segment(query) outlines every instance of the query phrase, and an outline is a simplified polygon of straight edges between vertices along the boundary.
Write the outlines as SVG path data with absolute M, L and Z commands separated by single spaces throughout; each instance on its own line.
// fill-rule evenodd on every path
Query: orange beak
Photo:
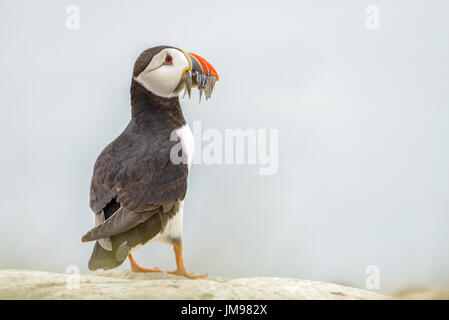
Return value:
M 203 74 L 208 74 L 211 76 L 215 76 L 217 82 L 219 79 L 219 78 L 218 74 L 214 68 L 207 60 L 196 54 L 189 52 L 187 52 L 190 57 L 192 61 L 192 63 L 195 59 L 198 65 L 199 64 Z
M 189 62 L 189 68 L 186 68 L 182 76 L 186 86 L 186 92 L 190 96 L 191 91 L 191 87 L 197 87 L 199 91 L 200 95 L 200 102 L 203 91 L 205 95 L 207 100 L 210 98 L 216 82 L 220 79 L 215 69 L 207 60 L 196 54 L 190 52 L 184 51 L 185 54 Z

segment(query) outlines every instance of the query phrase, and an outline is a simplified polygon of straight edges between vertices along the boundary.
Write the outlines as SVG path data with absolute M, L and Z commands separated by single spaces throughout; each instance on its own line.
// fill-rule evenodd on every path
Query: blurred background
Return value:
M 64 273 L 67 265 L 78 265 L 85 274 L 93 243 L 80 243 L 81 236 L 92 227 L 94 217 L 89 207 L 89 185 L 94 163 L 100 151 L 124 129 L 130 118 L 129 89 L 134 61 L 143 49 L 162 44 L 174 45 L 201 55 L 212 63 L 221 77 L 209 102 L 198 104 L 198 93 L 182 103 L 187 122 L 200 121 L 203 129 L 279 129 L 279 169 L 276 175 L 261 176 L 257 165 L 194 165 L 191 171 L 184 215 L 184 256 L 189 271 L 229 277 L 274 276 L 337 282 L 366 289 L 368 266 L 375 265 L 379 272 L 379 292 L 390 294 L 403 290 L 449 285 L 449 84 L 448 1 L 426 1 L 346 0 L 222 2 L 192 1 L 15 1 L 0 0 L 0 171 L 1 179 L 0 268 L 25 268 Z M 171 248 L 161 243 L 150 243 L 135 254 L 138 263 L 167 269 L 175 266 Z M 66 7 L 74 4 L 80 9 L 80 29 L 66 29 Z M 379 29 L 367 29 L 367 5 L 376 5 L 379 10 Z M 129 268 L 127 261 L 120 268 Z

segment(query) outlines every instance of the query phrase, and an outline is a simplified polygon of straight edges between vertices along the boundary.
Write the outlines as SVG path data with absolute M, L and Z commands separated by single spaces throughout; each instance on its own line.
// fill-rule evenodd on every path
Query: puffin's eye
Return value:
M 165 62 L 171 64 L 172 64 L 173 60 L 172 56 L 168 54 L 167 54 L 165 58 Z

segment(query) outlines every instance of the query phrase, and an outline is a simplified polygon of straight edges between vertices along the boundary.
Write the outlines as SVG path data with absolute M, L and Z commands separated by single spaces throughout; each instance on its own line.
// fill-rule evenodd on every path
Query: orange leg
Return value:
M 131 267 L 131 271 L 138 272 L 163 272 L 158 268 L 144 267 L 139 265 L 134 259 L 131 253 L 127 255 L 130 262 Z
M 184 266 L 182 255 L 182 246 L 174 245 L 173 247 L 175 254 L 177 268 L 174 270 L 166 271 L 167 273 L 185 276 L 186 277 L 192 279 L 203 277 L 207 277 L 207 274 L 192 274 L 187 272 Z

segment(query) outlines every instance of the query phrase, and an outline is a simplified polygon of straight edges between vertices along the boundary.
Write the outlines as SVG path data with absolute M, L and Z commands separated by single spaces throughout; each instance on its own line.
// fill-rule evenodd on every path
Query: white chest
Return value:
M 187 160 L 188 168 L 190 169 L 193 160 L 195 148 L 195 144 L 193 134 L 190 128 L 186 123 L 184 126 L 176 130 L 175 132 L 179 139 L 181 143 L 183 154 L 184 155 L 186 156 Z

